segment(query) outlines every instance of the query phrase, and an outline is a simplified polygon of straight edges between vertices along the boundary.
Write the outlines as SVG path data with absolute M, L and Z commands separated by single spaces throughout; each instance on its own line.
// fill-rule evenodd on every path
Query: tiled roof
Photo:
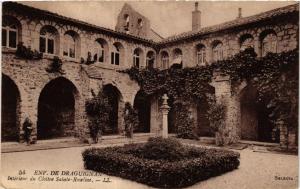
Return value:
M 168 37 L 159 42 L 161 44 L 167 43 L 169 42 L 173 42 L 177 40 L 184 39 L 195 36 L 200 35 L 206 34 L 235 27 L 260 21 L 263 20 L 273 17 L 289 13 L 295 12 L 299 12 L 299 3 L 279 8 L 269 11 L 258 14 L 252 16 L 240 18 L 227 22 L 220 24 L 208 27 L 205 27 L 201 29 L 196 31 L 192 31 L 181 33 L 181 34 Z
M 110 29 L 102 27 L 85 22 L 75 19 L 60 15 L 49 11 L 43 10 L 18 3 L 14 2 L 4 2 L 2 7 L 14 7 L 18 10 L 22 9 L 26 10 L 30 10 L 31 14 L 34 13 L 41 14 L 45 16 L 55 17 L 56 18 L 67 21 L 87 27 L 95 29 L 100 31 L 127 38 L 154 45 L 157 44 L 164 44 L 175 41 L 185 39 L 196 36 L 206 34 L 236 27 L 243 25 L 252 23 L 264 20 L 269 18 L 294 12 L 299 12 L 299 3 L 275 9 L 262 13 L 247 17 L 244 17 L 220 24 L 208 27 L 203 28 L 199 30 L 186 32 L 163 39 L 159 42 L 155 42 L 151 40 L 143 38 L 133 35 L 127 34 L 124 32 L 120 32 Z

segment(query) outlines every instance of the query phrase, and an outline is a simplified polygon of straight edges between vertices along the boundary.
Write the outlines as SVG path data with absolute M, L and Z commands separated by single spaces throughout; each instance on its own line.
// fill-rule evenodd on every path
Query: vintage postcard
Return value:
M 1 66 L 1 176 L 0 188 L 9 189 L 144 189 L 152 188 L 225 189 L 283 189 L 298 188 L 298 121 L 299 67 L 299 2 L 291 1 L 101 1 L 2 1 Z

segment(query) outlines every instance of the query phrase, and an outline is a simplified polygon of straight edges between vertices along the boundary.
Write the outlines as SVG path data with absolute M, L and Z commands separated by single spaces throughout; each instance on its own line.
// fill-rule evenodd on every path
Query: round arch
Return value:
M 77 135 L 74 131 L 76 130 L 76 125 L 78 117 L 77 115 L 79 99 L 80 98 L 79 93 L 75 85 L 69 80 L 63 77 L 59 77 L 50 81 L 45 85 L 40 94 L 38 102 L 38 110 L 37 133 L 37 139 L 48 139 L 66 137 L 73 137 Z
M 107 84 L 103 86 L 102 91 L 108 98 L 108 102 L 112 109 L 111 110 L 109 113 L 109 123 L 108 127 L 104 129 L 104 134 L 108 135 L 113 134 L 118 134 L 121 129 L 122 124 L 123 120 L 122 122 L 123 116 L 122 118 L 123 110 L 123 105 L 124 107 L 123 101 L 123 97 L 119 89 L 115 86 L 111 84 Z
M 163 69 L 168 69 L 170 64 L 170 61 L 169 52 L 165 50 L 161 51 L 160 52 L 160 57 L 159 55 L 161 64 L 160 67 Z
M 22 42 L 22 25 L 20 21 L 15 16 L 7 15 L 2 15 L 2 46 L 4 47 L 13 48 L 17 48 L 18 43 Z
M 96 40 L 95 38 L 94 45 L 92 51 L 92 55 L 94 60 L 96 60 L 96 62 L 100 62 L 105 63 L 108 61 L 109 57 L 109 49 L 108 44 L 106 40 L 102 38 L 97 38 Z
M 149 50 L 146 55 L 146 67 L 151 69 L 152 68 L 156 68 L 157 66 L 155 65 L 156 61 L 155 62 L 156 56 L 156 55 L 154 51 L 150 50 Z
M 150 132 L 150 128 L 151 112 L 151 101 L 144 91 L 139 90 L 135 96 L 134 103 L 134 107 L 138 112 L 139 125 L 138 128 L 135 128 L 134 132 L 141 132 L 145 133 L 146 132 Z
M 20 131 L 21 127 L 20 118 L 21 111 L 20 110 L 20 106 L 21 98 L 19 89 L 15 82 L 8 76 L 4 74 L 2 74 L 2 83 L 1 88 L 2 92 L 1 111 L 1 140 L 2 142 L 13 141 L 19 141 Z
M 241 139 L 244 140 L 249 140 L 265 142 L 274 142 L 279 142 L 279 131 L 275 135 L 275 141 L 274 141 L 272 136 L 272 132 L 274 125 L 269 119 L 269 115 L 270 111 L 262 101 L 258 101 L 258 92 L 256 88 L 249 82 L 241 91 L 239 95 L 241 112 Z
M 125 50 L 124 45 L 120 42 L 114 42 L 112 46 L 111 57 L 111 64 L 114 65 L 122 65 L 120 66 L 124 65 L 125 61 Z
M 60 53 L 60 35 L 58 31 L 54 26 L 50 25 L 43 25 L 40 30 L 39 51 L 48 54 L 52 54 L 59 55 Z
M 143 67 L 144 67 L 144 51 L 139 47 L 138 47 L 134 49 L 133 54 L 133 64 L 132 64 L 133 66 L 138 68 Z

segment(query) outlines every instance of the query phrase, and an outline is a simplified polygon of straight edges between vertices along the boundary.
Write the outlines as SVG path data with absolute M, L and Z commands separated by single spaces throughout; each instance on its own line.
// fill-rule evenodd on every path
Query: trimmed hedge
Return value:
M 150 157 L 144 157 L 144 150 L 148 148 L 146 147 L 149 142 L 145 144 L 134 144 L 126 145 L 123 147 L 93 148 L 85 150 L 82 154 L 85 168 L 103 173 L 128 179 L 156 187 L 165 188 L 174 188 L 190 186 L 198 182 L 224 173 L 238 168 L 239 164 L 239 153 L 227 150 L 201 148 L 189 147 L 185 146 L 184 151 L 180 154 L 181 158 L 176 160 L 179 156 L 170 160 L 162 155 L 160 158 Z

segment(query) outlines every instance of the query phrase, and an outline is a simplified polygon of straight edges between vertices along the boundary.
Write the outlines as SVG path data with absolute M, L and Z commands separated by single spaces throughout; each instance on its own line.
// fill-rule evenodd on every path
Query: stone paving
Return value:
M 104 175 L 93 177 L 92 182 L 75 182 L 74 181 L 60 182 L 46 181 L 50 174 L 50 171 L 84 171 L 83 163 L 81 153 L 86 147 L 79 147 L 56 149 L 7 153 L 1 153 L 2 171 L 2 182 L 5 188 L 40 189 L 47 188 L 80 189 L 84 188 L 91 189 L 97 188 L 106 189 L 118 189 L 122 188 L 137 189 L 150 189 L 151 187 L 124 179 L 116 177 Z M 195 184 L 187 189 L 199 189 L 197 188 L 214 189 L 218 188 L 227 189 L 262 189 L 260 188 L 269 189 L 282 189 L 280 188 L 288 189 L 297 188 L 298 178 L 298 156 L 279 154 L 254 152 L 249 148 L 237 151 L 241 154 L 241 166 L 236 170 L 217 177 L 211 178 L 205 181 Z M 39 175 L 35 175 L 36 181 L 30 181 L 26 182 L 22 181 L 8 181 L 8 177 L 18 176 L 19 170 L 25 170 L 25 177 L 31 178 L 35 171 L 39 170 Z M 44 176 L 41 176 L 42 170 L 49 170 Z M 111 182 L 103 182 L 108 177 Z M 44 181 L 37 181 L 40 179 L 44 179 Z M 95 147 L 100 145 L 91 145 Z M 103 146 L 110 146 L 108 144 Z M 84 179 L 83 177 L 78 177 Z

